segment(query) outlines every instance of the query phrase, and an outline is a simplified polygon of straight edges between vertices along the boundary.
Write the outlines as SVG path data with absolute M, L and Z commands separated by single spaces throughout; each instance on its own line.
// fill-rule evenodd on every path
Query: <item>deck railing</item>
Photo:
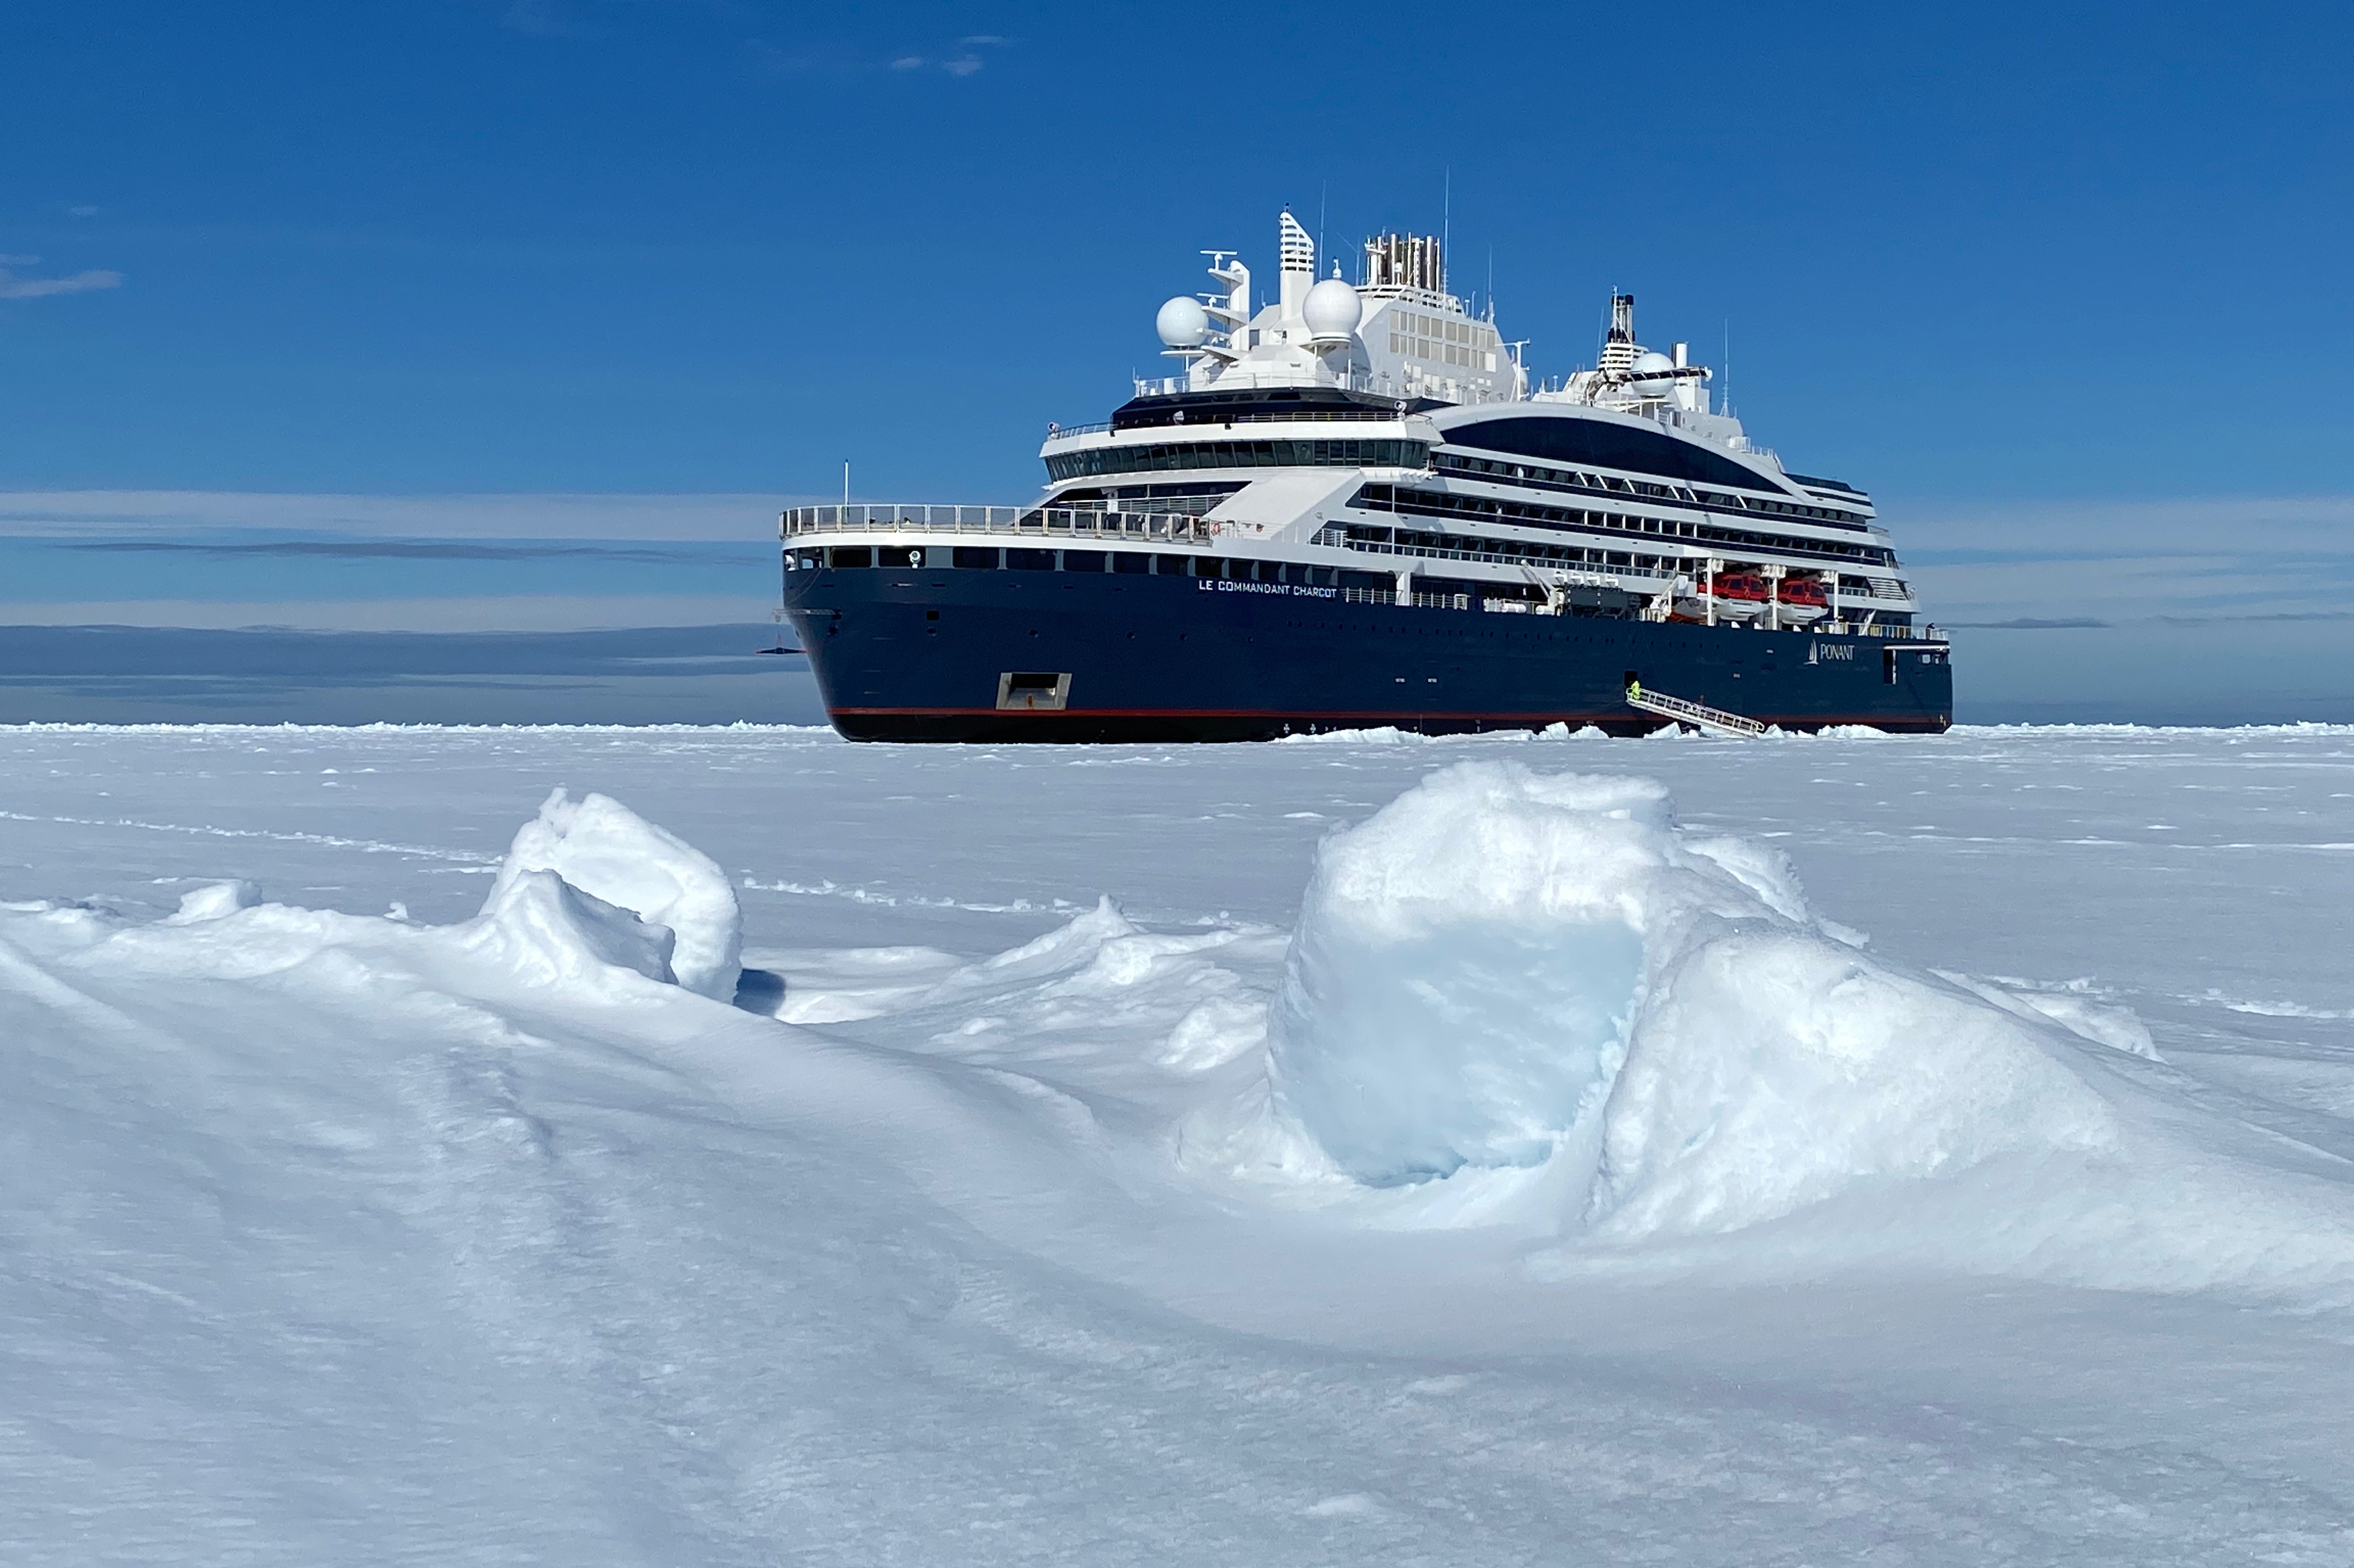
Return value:
M 1512 396 L 1509 362 L 1505 362 L 1496 371 L 1474 370 L 1469 366 L 1454 367 L 1463 374 L 1453 377 L 1437 375 L 1419 377 L 1410 383 L 1384 373 L 1375 376 L 1352 370 L 1329 379 L 1320 379 L 1315 385 L 1372 394 L 1408 403 L 1426 398 L 1456 406 L 1478 406 L 1522 400 Z M 1133 378 L 1134 394 L 1139 397 L 1175 396 L 1196 389 L 1188 376 Z M 1500 376 L 1505 384 L 1502 387 L 1486 387 L 1466 382 L 1464 375 Z
M 780 537 L 788 540 L 810 535 L 849 533 L 937 533 L 1052 537 L 1102 538 L 1206 546 L 1218 526 L 1193 514 L 1137 513 L 1092 509 L 885 503 L 817 504 L 790 509 L 780 514 Z

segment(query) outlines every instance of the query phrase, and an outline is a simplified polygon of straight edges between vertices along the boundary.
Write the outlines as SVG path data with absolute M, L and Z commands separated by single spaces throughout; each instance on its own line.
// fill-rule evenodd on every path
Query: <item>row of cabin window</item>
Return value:
M 1812 507 L 1698 489 L 1685 492 L 1665 485 L 1491 460 L 1459 458 L 1442 453 L 1433 461 L 1435 470 L 1487 476 L 1545 488 L 1627 493 L 1683 502 L 1687 503 L 1735 511 L 1759 511 L 1797 516 L 1853 527 L 1868 526 L 1868 520 L 1859 514 L 1820 506 Z
M 1345 547 L 1431 558 L 1476 560 L 1494 564 L 1569 568 L 1592 567 L 1667 576 L 1700 576 L 1702 565 L 1688 557 L 1660 556 L 1648 554 L 1566 547 L 1529 541 L 1498 539 L 1459 535 L 1438 535 L 1353 524 L 1344 530 L 1327 530 L 1323 543 L 1338 533 L 1345 539 Z M 1835 573 L 1837 585 L 1845 593 L 1870 594 L 1875 590 L 1872 578 Z M 1493 597 L 1493 585 L 1486 590 Z
M 1118 473 L 1261 467 L 1422 467 L 1430 450 L 1426 443 L 1397 440 L 1223 440 L 1094 448 L 1048 457 L 1047 465 L 1051 481 Z
M 1893 550 L 1831 541 L 1760 534 L 1756 532 L 1631 515 L 1555 508 L 1540 504 L 1368 483 L 1352 498 L 1352 504 L 1366 510 L 1436 517 L 1469 518 L 1535 527 L 1658 534 L 1709 544 L 1771 549 L 1790 554 L 1894 566 Z
M 1172 575 L 1329 587 L 1364 579 L 1365 584 L 1388 581 L 1387 577 L 1299 563 L 1140 552 L 956 546 L 840 546 L 797 549 L 792 561 L 798 569 L 898 567 L 921 568 L 928 564 L 965 569 L 1055 570 L 1129 575 Z M 1441 558 L 1490 557 L 1501 561 L 1560 567 L 1585 566 L 1662 573 L 1693 570 L 1691 561 L 1633 553 L 1570 548 L 1527 541 L 1490 539 L 1354 525 L 1344 530 L 1350 545 Z M 1871 592 L 1872 579 L 1841 575 L 1839 587 L 1850 592 Z
M 1474 558 L 1496 563 L 1571 567 L 1606 567 L 1659 574 L 1691 570 L 1691 563 L 1672 557 L 1552 545 L 1539 542 L 1487 538 L 1469 535 L 1428 534 L 1374 526 L 1351 525 L 1344 532 L 1349 547 L 1397 552 L 1442 558 Z
M 959 569 L 995 569 L 1185 576 L 1331 587 L 1337 582 L 1337 568 L 1293 563 L 1131 551 L 970 546 L 858 546 L 797 549 L 793 558 L 797 569 L 947 567 Z

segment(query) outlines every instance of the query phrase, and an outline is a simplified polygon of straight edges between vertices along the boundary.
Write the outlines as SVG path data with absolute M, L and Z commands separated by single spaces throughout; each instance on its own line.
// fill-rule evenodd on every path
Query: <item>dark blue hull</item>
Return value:
M 1237 740 L 1381 725 L 1433 734 L 1593 724 L 1617 735 L 1647 732 L 1666 722 L 1625 703 L 1627 681 L 1791 729 L 1863 724 L 1895 732 L 1942 732 L 1951 723 L 1951 673 L 1943 647 L 1890 646 L 1888 639 L 1641 621 L 1598 615 L 1527 615 L 1346 601 L 1338 590 L 1175 577 L 1073 572 L 869 567 L 788 572 L 785 604 L 836 729 L 851 739 L 952 741 Z

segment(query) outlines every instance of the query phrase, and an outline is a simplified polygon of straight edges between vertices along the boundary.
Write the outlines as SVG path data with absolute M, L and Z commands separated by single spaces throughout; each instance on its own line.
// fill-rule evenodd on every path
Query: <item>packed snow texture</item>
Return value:
M 73 732 L 0 735 L 0 1539 L 13 1562 L 1320 1563 L 1767 1562 L 2352 1563 L 2354 998 L 2343 963 L 2354 735 L 1998 734 L 1650 745 L 1578 737 L 1036 753 L 851 747 L 808 733 Z M 516 813 L 555 777 L 594 777 L 611 795 L 555 793 L 500 854 Z
M 552 873 L 575 893 L 670 932 L 666 960 L 671 977 L 690 991 L 722 1001 L 733 997 L 740 970 L 741 917 L 734 885 L 717 865 L 699 851 L 603 795 L 590 793 L 576 803 L 559 787 L 542 805 L 536 818 L 517 832 L 485 913 L 511 899 L 514 889 L 536 873 Z

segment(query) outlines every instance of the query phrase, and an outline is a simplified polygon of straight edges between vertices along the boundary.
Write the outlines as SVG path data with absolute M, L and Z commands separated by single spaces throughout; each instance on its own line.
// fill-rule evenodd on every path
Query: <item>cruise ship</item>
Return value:
M 1533 384 L 1517 345 L 1448 290 L 1439 238 L 1390 233 L 1365 241 L 1356 281 L 1318 273 L 1314 239 L 1285 211 L 1275 298 L 1259 305 L 1238 252 L 1205 251 L 1214 289 L 1161 304 L 1154 324 L 1178 374 L 1147 380 L 1104 422 L 1046 428 L 1044 491 L 1027 506 L 826 503 L 783 513 L 784 604 L 834 726 L 851 739 L 949 741 L 1239 740 L 1384 726 L 1433 734 L 1565 726 L 1637 735 L 1672 722 L 1741 734 L 1864 725 L 1893 732 L 1942 732 L 1952 715 L 1948 639 L 1928 622 L 1865 490 L 1795 472 L 1748 438 L 1681 342 L 1658 351 L 1637 341 L 1632 296 L 1615 295 L 1597 364 Z

